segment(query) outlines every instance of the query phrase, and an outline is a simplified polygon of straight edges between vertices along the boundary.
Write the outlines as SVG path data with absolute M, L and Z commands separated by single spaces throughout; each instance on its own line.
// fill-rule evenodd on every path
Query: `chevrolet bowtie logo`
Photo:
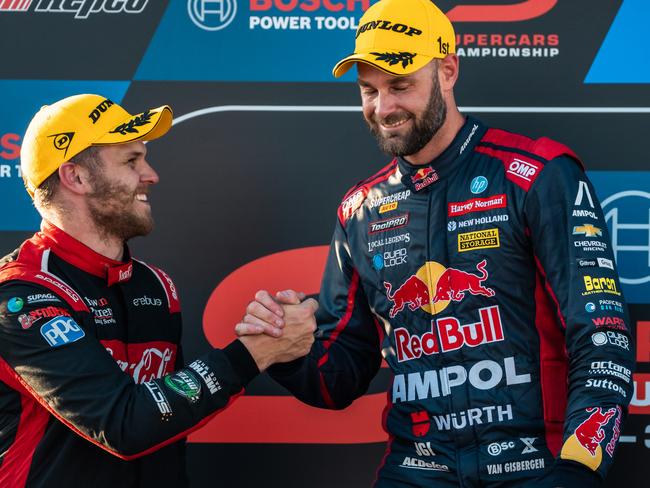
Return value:
M 573 230 L 573 235 L 584 235 L 588 237 L 602 236 L 602 230 L 590 224 L 585 224 L 581 226 L 575 226 Z

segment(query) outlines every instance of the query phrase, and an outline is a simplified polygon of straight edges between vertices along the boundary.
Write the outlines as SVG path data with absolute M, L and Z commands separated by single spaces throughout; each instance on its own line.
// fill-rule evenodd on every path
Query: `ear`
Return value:
M 87 169 L 77 164 L 68 161 L 59 167 L 58 172 L 60 180 L 60 184 L 73 193 L 81 195 L 89 193 L 92 189 L 90 182 L 89 174 Z
M 459 57 L 455 54 L 450 54 L 439 61 L 438 68 L 438 73 L 441 91 L 452 91 L 459 76 Z

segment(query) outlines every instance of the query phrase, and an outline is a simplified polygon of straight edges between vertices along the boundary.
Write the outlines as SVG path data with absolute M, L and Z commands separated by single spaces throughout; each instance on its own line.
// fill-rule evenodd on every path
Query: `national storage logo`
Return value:
M 74 1 L 64 0 L 0 0 L 0 13 L 5 12 L 27 12 L 29 11 L 37 13 L 59 13 L 74 14 L 75 19 L 86 19 L 92 14 L 102 13 L 113 14 L 123 13 L 128 14 L 138 14 L 144 11 L 150 0 L 78 0 Z

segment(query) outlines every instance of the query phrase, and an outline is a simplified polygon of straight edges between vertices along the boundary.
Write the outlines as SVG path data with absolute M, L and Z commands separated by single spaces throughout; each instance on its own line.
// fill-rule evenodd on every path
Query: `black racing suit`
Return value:
M 486 126 L 470 117 L 449 147 L 429 165 L 416 167 L 399 158 L 349 191 L 340 208 L 320 295 L 319 336 L 308 358 L 271 368 L 272 375 L 302 401 L 322 408 L 343 409 L 366 391 L 383 358 L 394 374 L 383 422 L 390 439 L 376 486 L 452 487 L 544 486 L 546 482 L 532 480 L 545 476 L 550 486 L 597 486 L 609 469 L 633 388 L 630 380 L 634 362 L 627 315 L 604 218 L 593 188 L 576 156 L 567 147 L 545 138 L 535 140 Z
M 46 221 L 41 231 L 0 263 L 0 487 L 127 487 L 186 486 L 184 439 L 189 432 L 201 426 L 243 392 L 243 386 L 259 372 L 244 346 L 237 340 L 223 350 L 214 350 L 184 367 L 181 350 L 181 314 L 177 290 L 166 272 L 131 258 L 125 248 L 125 262 L 112 261 L 96 253 Z

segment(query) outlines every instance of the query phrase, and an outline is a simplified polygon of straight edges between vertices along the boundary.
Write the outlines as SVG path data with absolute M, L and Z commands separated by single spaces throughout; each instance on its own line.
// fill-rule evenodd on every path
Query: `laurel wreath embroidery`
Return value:
M 137 127 L 149 124 L 153 115 L 153 113 L 148 110 L 140 115 L 135 117 L 128 122 L 120 125 L 109 133 L 119 133 L 123 135 L 127 135 L 127 133 L 139 133 Z
M 413 59 L 416 55 L 416 53 L 402 52 L 396 53 L 386 52 L 384 53 L 372 52 L 370 53 L 377 56 L 376 61 L 383 61 L 387 62 L 391 66 L 392 66 L 401 62 L 402 64 L 402 68 L 406 68 L 408 65 L 413 63 Z

